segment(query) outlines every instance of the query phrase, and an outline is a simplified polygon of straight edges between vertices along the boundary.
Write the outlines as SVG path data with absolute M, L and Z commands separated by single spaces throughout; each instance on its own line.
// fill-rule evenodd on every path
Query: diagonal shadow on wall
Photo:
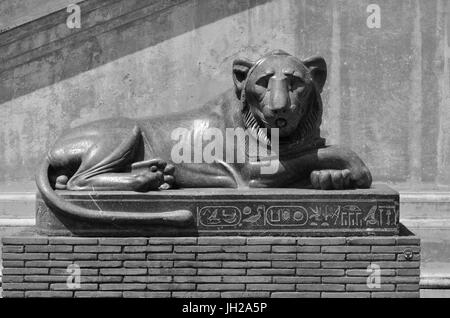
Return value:
M 20 26 L 0 34 L 0 104 L 84 72 L 185 33 L 248 9 L 272 1 L 270 0 L 246 0 L 242 1 L 214 0 L 88 0 L 79 3 L 81 14 L 81 28 L 68 29 L 66 21 L 70 14 L 64 9 Z M 189 17 L 182 21 L 176 20 L 176 16 Z

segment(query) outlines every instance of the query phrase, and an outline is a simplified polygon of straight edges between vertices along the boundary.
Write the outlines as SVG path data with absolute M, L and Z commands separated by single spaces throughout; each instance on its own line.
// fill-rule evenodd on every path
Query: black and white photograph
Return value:
M 293 309 L 305 299 L 342 298 L 450 298 L 450 0 L 0 0 L 0 298 L 146 298 L 151 303 L 171 299 L 164 307 L 172 313 L 230 317 L 234 315 L 278 313 L 284 298 Z

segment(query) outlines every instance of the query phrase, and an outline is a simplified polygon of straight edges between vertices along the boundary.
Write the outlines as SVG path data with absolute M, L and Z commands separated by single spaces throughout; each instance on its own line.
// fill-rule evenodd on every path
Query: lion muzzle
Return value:
M 287 79 L 286 77 L 280 78 L 275 77 L 271 77 L 269 81 L 269 89 L 270 93 L 269 106 L 270 110 L 276 114 L 277 114 L 287 110 L 290 106 L 290 102 L 288 86 Z

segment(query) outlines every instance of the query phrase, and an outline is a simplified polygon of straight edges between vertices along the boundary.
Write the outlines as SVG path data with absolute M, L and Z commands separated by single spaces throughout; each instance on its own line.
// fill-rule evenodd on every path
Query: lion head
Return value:
M 238 59 L 233 62 L 233 77 L 236 93 L 241 102 L 246 127 L 255 129 L 264 128 L 269 132 L 271 128 L 278 128 L 280 140 L 297 141 L 305 141 L 320 137 L 320 128 L 322 112 L 322 104 L 320 96 L 327 76 L 326 61 L 321 57 L 314 57 L 303 61 L 283 51 L 278 50 L 265 55 L 256 62 L 252 62 L 246 59 Z

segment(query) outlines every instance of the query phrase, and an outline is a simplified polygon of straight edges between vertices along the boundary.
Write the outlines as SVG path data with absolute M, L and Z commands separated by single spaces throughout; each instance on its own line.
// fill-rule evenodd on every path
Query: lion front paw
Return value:
M 312 186 L 316 189 L 329 190 L 334 189 L 338 190 L 339 189 L 346 189 L 350 187 L 350 170 L 346 169 L 342 170 L 334 170 L 331 169 L 327 170 L 316 170 L 311 172 L 310 179 Z
M 370 173 L 367 169 L 363 169 L 357 173 L 352 174 L 352 173 L 349 169 L 339 170 L 329 169 L 327 170 L 316 170 L 311 172 L 310 179 L 312 186 L 316 189 L 329 190 L 336 189 L 334 190 L 353 188 L 370 188 L 372 178 Z
M 372 183 L 372 177 L 370 172 L 368 168 L 366 167 L 360 167 L 356 172 L 352 174 L 351 179 L 352 186 L 353 186 L 357 188 L 370 188 Z

